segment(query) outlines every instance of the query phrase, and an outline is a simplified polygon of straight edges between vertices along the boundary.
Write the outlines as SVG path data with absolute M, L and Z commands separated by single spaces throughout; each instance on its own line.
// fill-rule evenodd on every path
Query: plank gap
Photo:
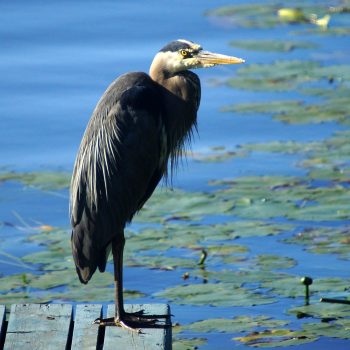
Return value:
M 96 346 L 96 350 L 101 350 L 103 349 L 105 336 L 106 327 L 99 327 L 98 332 L 97 342 Z
M 73 336 L 74 328 L 73 313 L 73 309 L 72 307 L 72 312 L 70 322 L 68 333 L 66 348 L 66 350 L 71 350 Z
M 5 306 L 0 305 L 0 327 L 0 349 L 3 349 L 5 342 L 6 335 L 8 324 L 8 323 L 6 320 L 6 310 Z

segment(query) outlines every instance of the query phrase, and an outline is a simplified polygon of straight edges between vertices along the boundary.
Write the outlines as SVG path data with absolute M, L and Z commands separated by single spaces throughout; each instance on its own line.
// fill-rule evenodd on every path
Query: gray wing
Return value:
M 125 225 L 140 208 L 153 192 L 162 175 L 163 166 L 160 162 L 160 150 L 161 106 L 157 87 L 151 79 L 144 73 L 129 73 L 118 78 L 105 92 L 94 111 L 82 140 L 75 164 L 71 184 L 70 203 L 72 231 L 72 249 L 74 259 L 80 279 L 83 283 L 87 283 L 97 267 L 104 272 L 111 240 L 122 236 Z

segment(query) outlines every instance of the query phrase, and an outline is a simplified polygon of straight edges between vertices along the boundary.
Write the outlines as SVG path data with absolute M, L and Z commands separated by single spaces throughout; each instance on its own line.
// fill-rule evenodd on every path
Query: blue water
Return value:
M 154 1 L 150 3 L 121 1 L 84 2 L 59 1 L 55 2 L 35 1 L 1 1 L 0 6 L 0 35 L 1 39 L 0 82 L 0 114 L 1 118 L 0 139 L 0 165 L 17 170 L 29 170 L 41 167 L 70 170 L 85 126 L 98 99 L 110 82 L 126 71 L 140 70 L 147 71 L 154 55 L 166 42 L 178 38 L 187 38 L 200 43 L 207 49 L 247 58 L 247 62 L 262 62 L 283 57 L 283 54 L 259 54 L 229 47 L 228 42 L 233 39 L 243 39 L 251 34 L 249 30 L 235 31 L 213 23 L 202 13 L 211 8 L 226 4 L 226 1 L 203 1 L 199 2 L 187 1 L 168 2 Z M 203 87 L 202 102 L 199 114 L 199 137 L 194 146 L 194 150 L 223 143 L 231 147 L 246 142 L 266 141 L 293 134 L 298 139 L 322 138 L 332 133 L 337 127 L 333 125 L 316 125 L 311 128 L 296 127 L 288 128 L 282 124 L 271 121 L 218 113 L 220 107 L 237 101 L 244 102 L 251 100 L 251 93 L 210 86 L 210 79 L 222 79 L 232 76 L 237 68 L 233 66 L 199 71 Z M 303 49 L 291 53 L 292 58 L 303 57 Z M 255 29 L 254 38 L 261 35 Z M 337 41 L 331 44 L 337 49 Z M 317 53 L 322 54 L 322 47 Z
M 119 75 L 128 71 L 147 71 L 155 53 L 165 44 L 173 39 L 184 38 L 200 43 L 206 49 L 245 58 L 248 63 L 265 63 L 287 58 L 285 53 L 259 53 L 231 47 L 227 44 L 232 40 L 283 38 L 291 29 L 287 27 L 265 30 L 233 28 L 224 21 L 203 16 L 207 10 L 228 4 L 227 0 L 179 1 L 81 1 L 49 1 L 2 0 L 0 4 L 0 170 L 20 171 L 55 170 L 71 171 L 78 146 L 92 111 L 104 90 Z M 309 141 L 326 139 L 342 127 L 334 123 L 307 125 L 287 125 L 274 120 L 270 116 L 221 113 L 220 108 L 234 103 L 273 99 L 280 96 L 276 93 L 255 93 L 213 84 L 212 81 L 221 81 L 234 75 L 238 67 L 230 66 L 197 71 L 202 81 L 202 98 L 198 123 L 199 134 L 192 146 L 193 152 L 204 152 L 217 145 L 233 151 L 243 144 L 281 140 Z M 0 250 L 18 256 L 40 248 L 22 240 L 28 231 L 19 229 L 22 216 L 28 224 L 49 223 L 53 226 L 66 227 L 68 236 L 68 192 L 51 193 L 25 187 L 15 181 L 0 184 Z M 293 155 L 277 155 L 267 158 L 265 154 L 257 152 L 246 158 L 234 158 L 221 163 L 203 163 L 189 159 L 179 171 L 173 185 L 188 190 L 209 191 L 208 180 L 250 175 L 305 175 L 304 169 L 298 167 L 300 157 Z M 302 39 L 314 41 L 320 46 L 314 51 L 298 50 L 288 53 L 288 59 L 304 59 L 307 51 L 309 58 L 326 64 L 332 56 L 332 64 L 348 63 L 350 46 L 344 45 L 344 38 L 306 35 Z M 162 271 L 126 268 L 126 288 L 140 290 L 140 281 L 147 272 L 152 286 L 142 286 L 143 291 L 150 294 L 177 283 L 183 271 L 167 274 Z M 174 306 L 171 312 L 183 323 L 210 317 L 232 317 L 232 309 Z M 330 346 L 345 350 L 344 342 L 327 339 L 297 348 L 304 349 L 326 349 Z M 219 344 L 221 349 L 230 349 L 233 345 L 230 335 L 211 335 L 208 347 Z M 7 258 L 0 255 L 0 273 L 15 273 L 28 272 L 25 268 L 1 262 Z M 281 246 L 271 238 L 266 247 L 251 246 L 256 254 L 272 247 L 277 250 Z M 322 275 L 320 266 L 312 265 L 312 273 Z M 301 260 L 305 252 L 298 248 L 295 253 Z M 329 257 L 329 266 L 336 266 L 335 257 Z M 299 98 L 298 91 L 289 93 L 289 98 Z M 334 16 L 334 24 L 343 19 Z M 249 311 L 237 308 L 236 313 Z M 147 297 L 142 301 L 151 302 Z

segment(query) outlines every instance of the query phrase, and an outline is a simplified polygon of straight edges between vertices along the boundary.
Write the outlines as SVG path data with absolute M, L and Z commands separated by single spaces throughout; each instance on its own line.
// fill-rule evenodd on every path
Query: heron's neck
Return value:
M 152 80 L 165 87 L 170 84 L 171 86 L 171 81 L 173 80 L 174 76 L 169 73 L 164 69 L 157 64 L 153 64 L 155 63 L 153 62 L 150 68 L 149 74 L 152 79 Z
M 184 102 L 187 102 L 189 98 L 188 93 L 188 86 L 186 77 L 184 76 L 185 72 L 173 73 L 169 73 L 163 68 L 159 62 L 153 62 L 150 68 L 149 74 L 153 81 L 157 83 L 167 90 L 168 92 Z
M 186 144 L 190 143 L 192 136 L 192 129 L 196 127 L 196 120 L 198 105 L 198 92 L 200 95 L 200 85 L 193 85 L 193 77 L 195 74 L 191 72 L 181 72 L 169 75 L 158 65 L 154 67 L 152 63 L 150 70 L 150 77 L 158 84 L 160 93 L 163 111 L 162 118 L 166 131 L 168 137 L 169 151 L 171 158 L 172 169 L 177 164 L 177 160 Z

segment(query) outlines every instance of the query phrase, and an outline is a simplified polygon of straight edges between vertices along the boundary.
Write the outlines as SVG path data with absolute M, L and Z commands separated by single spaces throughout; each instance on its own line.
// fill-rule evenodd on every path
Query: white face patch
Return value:
M 155 79 L 159 71 L 166 71 L 171 73 L 175 73 L 189 69 L 199 68 L 203 66 L 200 61 L 195 57 L 197 56 L 191 57 L 191 53 L 201 51 L 202 49 L 200 45 L 184 39 L 177 40 L 189 46 L 189 48 L 182 49 L 189 52 L 189 57 L 184 57 L 181 53 L 182 50 L 176 51 L 162 51 L 158 52 L 154 58 L 150 68 L 150 73 L 151 77 Z
M 165 52 L 160 52 L 156 55 L 154 60 L 155 60 L 159 62 L 170 71 L 175 72 L 182 66 L 181 57 L 178 52 L 174 52 L 169 51 Z
M 153 61 L 150 70 L 151 76 L 156 74 L 152 74 L 153 71 L 159 69 L 159 67 L 163 67 L 167 71 L 174 73 L 188 69 L 197 68 L 199 63 L 197 59 L 193 58 L 183 59 L 179 52 L 174 52 L 168 51 L 166 52 L 158 52 Z

